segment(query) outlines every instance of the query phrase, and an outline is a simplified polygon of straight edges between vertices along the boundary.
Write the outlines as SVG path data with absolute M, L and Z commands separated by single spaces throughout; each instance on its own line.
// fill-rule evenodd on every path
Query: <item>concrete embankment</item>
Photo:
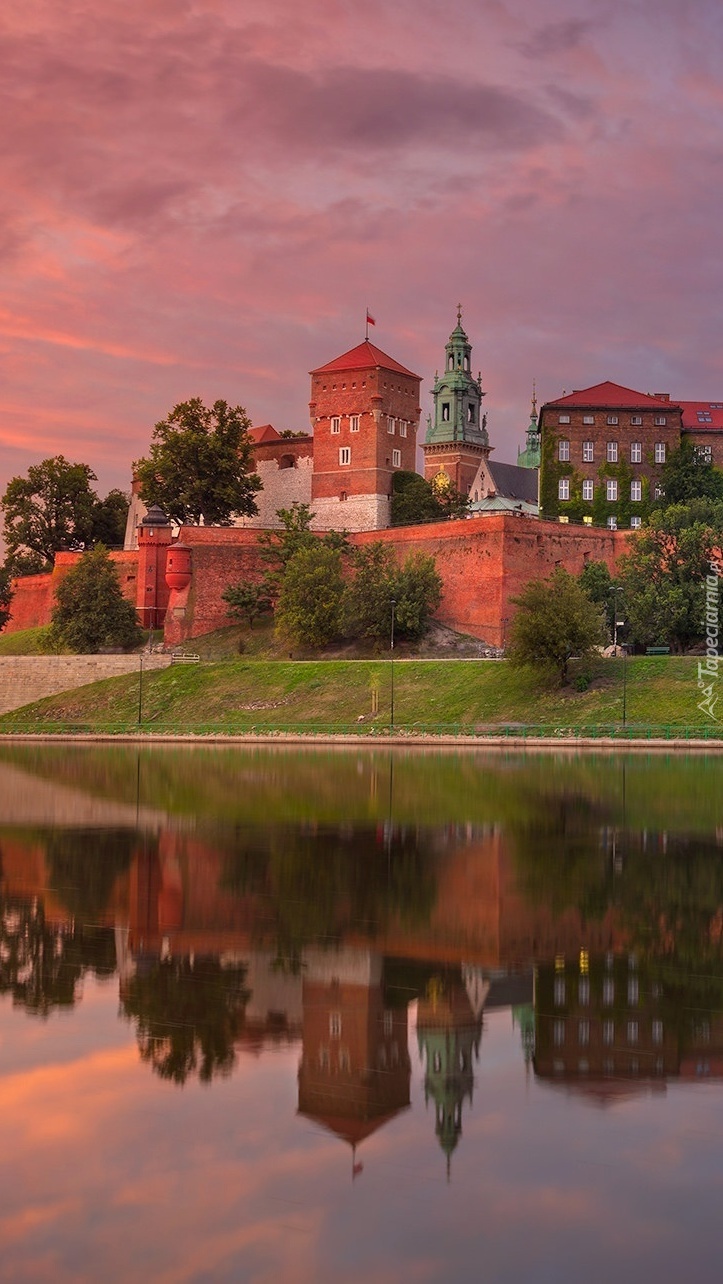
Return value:
M 43 656 L 22 656 L 0 657 L 0 714 L 6 713 L 40 699 L 105 679 L 133 672 L 139 670 L 139 655 Z M 144 669 L 166 668 L 171 658 L 162 654 L 151 654 L 142 656 Z

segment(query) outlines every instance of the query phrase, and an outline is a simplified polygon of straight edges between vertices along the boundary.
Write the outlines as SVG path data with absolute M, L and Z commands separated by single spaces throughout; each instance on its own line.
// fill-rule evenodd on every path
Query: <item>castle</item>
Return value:
M 667 455 L 687 437 L 703 459 L 723 464 L 723 402 L 672 402 L 664 393 L 651 396 L 607 382 L 544 404 L 538 418 L 535 394 L 525 444 L 516 466 L 492 460 L 481 374 L 473 375 L 471 345 L 458 308 L 457 323 L 446 342 L 444 367 L 432 385 L 434 408 L 422 447 L 425 477 L 437 487 L 454 486 L 471 501 L 466 519 L 391 528 L 391 500 L 395 473 L 416 471 L 421 377 L 366 339 L 361 344 L 311 371 L 310 433 L 280 433 L 270 424 L 253 428 L 254 466 L 262 481 L 257 514 L 228 527 L 183 527 L 176 533 L 158 508 L 147 511 L 134 484 L 124 550 L 113 554 L 123 589 L 145 626 L 164 626 L 166 644 L 175 645 L 229 624 L 222 592 L 229 584 L 260 579 L 264 569 L 259 556 L 258 531 L 278 525 L 277 510 L 297 502 L 311 505 L 316 530 L 346 530 L 355 545 L 380 540 L 400 558 L 417 551 L 434 556 L 444 585 L 439 621 L 495 647 L 503 647 L 517 597 L 528 580 L 547 577 L 558 566 L 578 575 L 589 560 L 603 560 L 612 570 L 656 485 Z M 49 622 L 58 581 L 78 559 L 78 553 L 60 553 L 53 572 L 16 581 L 9 632 Z

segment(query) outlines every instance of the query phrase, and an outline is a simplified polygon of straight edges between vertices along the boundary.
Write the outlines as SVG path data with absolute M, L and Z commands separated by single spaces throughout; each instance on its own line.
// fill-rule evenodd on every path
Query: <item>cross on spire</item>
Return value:
M 458 303 L 457 308 L 457 319 L 458 325 L 461 325 L 462 305 L 461 303 Z

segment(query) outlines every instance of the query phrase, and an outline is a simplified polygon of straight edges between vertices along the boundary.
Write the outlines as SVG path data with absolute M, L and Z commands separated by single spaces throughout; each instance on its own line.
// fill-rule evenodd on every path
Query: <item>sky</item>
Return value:
M 460 302 L 476 369 L 482 372 L 491 441 L 499 459 L 514 460 L 527 424 L 533 378 L 542 401 L 606 379 L 684 399 L 721 399 L 720 349 L 723 267 L 720 251 L 723 174 L 723 7 L 718 0 L 457 0 L 171 0 L 4 0 L 0 14 L 0 491 L 30 464 L 58 453 L 95 469 L 99 492 L 130 485 L 131 461 L 147 452 L 154 423 L 191 395 L 243 405 L 254 423 L 308 430 L 309 372 L 362 340 L 367 306 L 377 321 L 371 339 L 422 377 L 423 420 L 431 408 L 430 389 Z

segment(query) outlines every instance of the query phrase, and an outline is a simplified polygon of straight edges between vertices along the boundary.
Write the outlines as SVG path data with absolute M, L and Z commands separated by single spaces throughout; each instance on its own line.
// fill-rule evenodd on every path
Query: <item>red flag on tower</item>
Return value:
M 367 324 L 377 325 L 375 319 L 370 313 L 367 308 L 366 314 L 366 318 Z

